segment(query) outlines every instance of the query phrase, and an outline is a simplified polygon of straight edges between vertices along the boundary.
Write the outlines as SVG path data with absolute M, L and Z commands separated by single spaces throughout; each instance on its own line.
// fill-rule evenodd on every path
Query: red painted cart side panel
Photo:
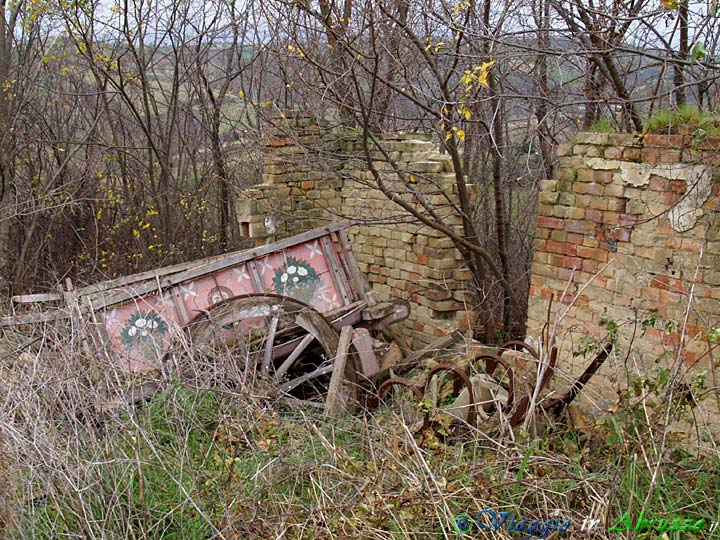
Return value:
M 256 290 L 251 279 L 251 272 L 245 263 L 210 274 L 166 289 L 161 296 L 155 293 L 127 302 L 106 311 L 103 315 L 105 328 L 113 350 L 122 368 L 132 372 L 141 372 L 159 368 L 159 360 L 170 345 L 173 333 L 218 302 L 229 297 L 253 293 L 272 293 L 286 295 L 309 304 L 322 313 L 342 306 L 342 299 L 331 278 L 327 262 L 317 239 L 255 260 L 264 290 Z

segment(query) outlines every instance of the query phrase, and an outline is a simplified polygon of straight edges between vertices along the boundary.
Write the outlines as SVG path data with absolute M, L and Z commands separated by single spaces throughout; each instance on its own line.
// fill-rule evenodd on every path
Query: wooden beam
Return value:
M 400 376 L 403 373 L 405 373 L 414 367 L 423 359 L 433 353 L 446 348 L 462 338 L 464 336 L 462 332 L 456 330 L 451 333 L 436 340 L 420 350 L 414 352 L 409 355 L 401 362 L 391 367 L 396 376 Z M 389 368 L 377 373 L 372 379 L 379 382 L 389 374 Z
M 333 365 L 333 369 L 326 399 L 324 411 L 326 415 L 335 415 L 342 412 L 343 406 L 341 395 L 341 390 L 345 375 L 345 369 L 349 348 L 352 340 L 353 330 L 351 326 L 342 327 L 339 340 L 337 353 Z
M 54 293 L 46 293 L 36 294 L 22 295 L 18 295 L 11 297 L 11 303 L 38 303 L 58 301 L 63 300 L 63 294 L 56 292 Z
M 160 284 L 163 288 L 217 271 L 319 238 L 354 225 L 356 221 L 348 220 L 312 230 L 254 249 L 233 252 L 221 255 L 179 264 L 99 283 L 81 288 L 76 291 L 79 296 L 98 295 L 113 289 L 124 288 L 137 284 L 130 293 L 125 295 L 118 293 L 107 298 L 106 302 L 107 306 L 135 297 L 145 294 L 158 287 L 155 278 L 159 278 Z M 152 280 L 149 284 L 144 282 Z

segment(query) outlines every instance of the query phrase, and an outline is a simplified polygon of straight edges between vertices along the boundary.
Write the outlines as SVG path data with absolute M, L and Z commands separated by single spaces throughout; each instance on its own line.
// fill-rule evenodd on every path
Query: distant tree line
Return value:
M 579 129 L 598 128 L 642 132 L 655 112 L 693 106 L 702 114 L 717 109 L 718 2 L 681 0 L 529 0 L 517 1 L 363 0 L 169 1 L 132 0 L 110 4 L 94 0 L 50 2 L 23 0 L 3 4 L 0 40 L 0 244 L 6 289 L 15 292 L 52 288 L 64 275 L 90 281 L 241 246 L 232 204 L 238 190 L 257 181 L 262 158 L 257 146 L 269 119 L 280 110 L 296 108 L 312 112 L 327 129 L 346 130 L 364 143 L 371 185 L 383 191 L 383 174 L 373 164 L 383 149 L 383 134 L 398 130 L 432 132 L 454 164 L 462 232 L 447 227 L 428 199 L 418 217 L 450 236 L 474 276 L 481 322 L 489 333 L 522 334 L 539 181 L 554 175 L 556 145 Z M 414 184 L 398 170 L 394 172 L 410 192 Z

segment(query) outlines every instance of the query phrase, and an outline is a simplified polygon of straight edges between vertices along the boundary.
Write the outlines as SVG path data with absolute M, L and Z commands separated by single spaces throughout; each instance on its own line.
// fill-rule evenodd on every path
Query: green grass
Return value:
M 590 132 L 605 133 L 613 133 L 617 132 L 617 127 L 609 117 L 603 116 L 586 130 Z
M 17 540 L 68 538 L 207 539 L 313 539 L 318 538 L 415 540 L 457 538 L 452 529 L 452 517 L 464 511 L 475 517 L 480 510 L 507 511 L 524 520 L 571 519 L 572 525 L 565 538 L 583 537 L 579 529 L 585 518 L 601 519 L 600 531 L 606 531 L 628 512 L 634 523 L 642 510 L 648 517 L 719 520 L 720 474 L 718 455 L 691 455 L 688 448 L 671 440 L 663 447 L 661 416 L 648 418 L 636 410 L 630 394 L 614 413 L 588 420 L 583 428 L 571 428 L 563 419 L 542 422 L 536 438 L 519 428 L 510 433 L 494 416 L 477 428 L 448 424 L 432 409 L 433 426 L 425 431 L 401 421 L 392 402 L 380 411 L 327 418 L 316 408 L 252 398 L 262 392 L 204 386 L 201 368 L 196 379 L 160 381 L 161 391 L 139 409 L 124 408 L 106 414 L 98 425 L 75 413 L 74 405 L 100 386 L 102 371 L 89 386 L 66 384 L 56 376 L 58 366 L 46 372 L 31 369 L 18 375 L 17 386 L 4 386 L 15 416 L 0 419 L 0 495 L 0 517 L 11 515 L 3 537 Z M 707 530 L 683 534 L 682 540 L 711 540 Z M 617 535 L 628 540 L 652 540 L 634 531 Z M 520 539 L 523 535 L 502 530 L 503 537 Z M 38 356 L 38 366 L 54 358 Z M 677 533 L 668 533 L 668 540 L 680 540 Z M 66 363 L 71 355 L 55 358 Z
M 329 420 L 315 411 L 242 403 L 211 392 L 175 387 L 163 393 L 135 417 L 128 416 L 99 442 L 87 441 L 83 476 L 74 478 L 74 489 L 60 488 L 44 501 L 26 509 L 14 538 L 57 538 L 88 534 L 124 537 L 131 531 L 147 535 L 141 538 L 202 539 L 220 531 L 222 538 L 388 538 L 409 539 L 442 538 L 452 516 L 463 511 L 475 516 L 479 510 L 510 511 L 525 519 L 547 519 L 557 516 L 572 520 L 576 528 L 601 499 L 608 506 L 604 528 L 616 523 L 627 510 L 635 520 L 646 498 L 645 516 L 716 520 L 720 488 L 717 460 L 685 459 L 673 463 L 663 458 L 652 460 L 650 469 L 637 452 L 643 443 L 626 431 L 623 423 L 601 422 L 588 431 L 576 432 L 557 423 L 543 438 L 532 439 L 518 432 L 516 442 L 501 442 L 498 434 L 457 430 L 441 442 L 414 436 L 387 411 L 376 415 Z M 104 448 L 103 466 L 96 466 L 99 448 Z M 659 467 L 659 481 L 653 482 L 654 466 Z
M 646 132 L 651 133 L 676 133 L 679 126 L 689 126 L 695 129 L 702 129 L 706 131 L 708 135 L 716 136 L 720 135 L 720 117 L 714 113 L 700 109 L 697 105 L 692 104 L 679 107 L 673 110 L 658 111 L 648 118 L 646 122 Z

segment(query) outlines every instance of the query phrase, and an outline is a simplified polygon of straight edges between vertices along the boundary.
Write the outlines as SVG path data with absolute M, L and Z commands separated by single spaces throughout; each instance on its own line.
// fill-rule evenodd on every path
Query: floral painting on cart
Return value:
M 330 267 L 318 239 L 255 260 L 199 277 L 164 290 L 162 294 L 153 293 L 106 310 L 103 316 L 105 330 L 113 351 L 125 370 L 136 372 L 142 372 L 160 368 L 160 360 L 171 345 L 172 336 L 194 319 L 218 303 L 235 296 L 257 293 L 284 295 L 309 304 L 321 313 L 326 313 L 343 305 L 343 298 L 332 279 Z

